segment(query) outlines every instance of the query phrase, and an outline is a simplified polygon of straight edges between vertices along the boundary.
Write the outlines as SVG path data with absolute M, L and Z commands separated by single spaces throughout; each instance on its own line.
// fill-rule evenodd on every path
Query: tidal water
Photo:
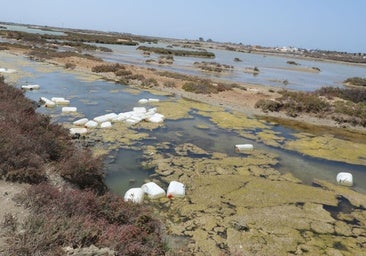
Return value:
M 285 57 L 256 54 L 213 49 L 206 49 L 216 54 L 214 59 L 185 57 L 174 56 L 174 61 L 173 65 L 146 64 L 146 59 L 158 59 L 159 55 L 153 53 L 147 57 L 142 55 L 141 51 L 136 50 L 137 46 L 109 45 L 103 45 L 113 50 L 113 53 L 97 53 L 97 56 L 107 61 L 114 62 L 139 65 L 164 71 L 172 71 L 186 74 L 197 75 L 209 78 L 213 78 L 236 82 L 250 83 L 264 85 L 268 85 L 280 88 L 304 91 L 312 91 L 325 86 L 339 87 L 343 87 L 342 82 L 348 78 L 356 76 L 360 77 L 364 77 L 366 72 L 366 65 L 362 66 L 352 65 L 322 61 L 314 61 L 310 60 L 294 59 L 290 57 Z M 200 71 L 193 67 L 193 63 L 202 61 L 211 62 L 216 62 L 221 64 L 232 65 L 234 68 L 232 72 L 228 72 L 221 74 L 217 74 Z M 320 69 L 320 72 L 311 72 L 291 70 L 297 68 L 311 68 L 316 67 Z M 260 71 L 258 75 L 254 75 L 249 73 L 244 72 L 244 68 L 253 68 L 257 67 Z M 168 44 L 161 43 L 148 45 L 152 47 L 166 47 Z M 295 66 L 287 63 L 290 60 L 300 64 Z M 234 57 L 243 60 L 240 62 L 234 61 Z M 287 80 L 288 84 L 284 85 L 283 80 Z
M 354 189 L 366 194 L 366 166 L 354 165 L 310 157 L 291 151 L 269 146 L 254 140 L 244 139 L 234 132 L 229 132 L 218 127 L 207 118 L 194 114 L 192 119 L 166 120 L 163 127 L 147 132 L 154 138 L 142 142 L 146 145 L 167 141 L 177 145 L 181 143 L 191 142 L 210 152 L 223 152 L 230 155 L 235 154 L 232 147 L 238 143 L 253 143 L 255 148 L 271 152 L 278 155 L 279 163 L 276 167 L 282 172 L 291 172 L 305 183 L 310 184 L 313 179 L 323 179 L 335 183 L 336 174 L 341 171 L 350 171 L 354 176 L 355 184 Z M 37 67 L 37 63 L 22 58 L 23 65 L 18 69 L 29 74 L 18 81 L 17 86 L 24 84 L 40 84 L 42 89 L 26 92 L 26 96 L 36 101 L 41 97 L 64 97 L 72 101 L 70 105 L 78 108 L 79 116 L 67 115 L 59 115 L 61 108 L 57 107 L 53 109 L 38 108 L 39 112 L 52 115 L 54 122 L 62 123 L 71 122 L 82 117 L 92 118 L 96 116 L 111 112 L 126 112 L 136 106 L 139 99 L 152 97 L 165 100 L 165 96 L 156 96 L 146 92 L 131 93 L 126 86 L 100 80 L 89 81 L 76 74 L 68 73 L 56 68 L 50 71 L 43 71 Z M 217 75 L 219 79 L 282 86 L 273 81 L 277 79 L 285 79 L 289 80 L 288 88 L 310 91 L 325 85 L 332 86 L 342 86 L 341 82 L 348 77 L 355 76 L 364 76 L 366 69 L 362 67 L 332 63 L 296 60 L 304 66 L 315 66 L 321 69 L 321 73 L 296 72 L 278 68 L 286 65 L 287 58 L 269 56 L 265 57 L 260 55 L 213 50 L 216 55 L 215 61 L 226 64 L 235 64 L 235 71 L 229 74 Z M 111 153 L 114 157 L 113 161 L 106 160 L 106 181 L 112 190 L 122 195 L 129 187 L 142 185 L 154 171 L 143 169 L 141 165 L 142 152 L 131 149 L 120 149 Z M 112 46 L 114 53 L 103 53 L 102 56 L 105 60 L 137 64 L 146 66 L 144 57 L 132 46 Z M 192 69 L 191 66 L 193 61 L 201 61 L 195 58 L 175 57 L 175 63 L 172 67 L 154 65 L 150 66 L 158 69 L 175 71 L 190 74 L 197 74 L 209 77 L 215 76 Z M 258 66 L 261 72 L 257 77 L 243 72 L 239 69 L 248 66 Z M 296 131 L 277 125 L 273 125 L 273 129 L 282 132 L 284 137 L 291 137 Z M 244 62 L 234 63 L 233 57 L 239 57 Z M 198 124 L 204 124 L 208 129 L 197 129 Z
M 193 118 L 177 120 L 166 120 L 163 127 L 150 131 L 143 130 L 140 132 L 149 132 L 151 139 L 141 142 L 145 145 L 154 144 L 161 142 L 168 142 L 175 146 L 184 143 L 193 143 L 210 152 L 221 152 L 235 156 L 234 145 L 240 143 L 252 143 L 256 149 L 264 150 L 278 155 L 279 163 L 276 167 L 282 172 L 290 172 L 307 184 L 311 184 L 314 179 L 322 179 L 335 183 L 336 174 L 341 171 L 350 171 L 354 175 L 355 185 L 354 189 L 366 193 L 366 166 L 348 164 L 305 156 L 299 153 L 265 145 L 254 140 L 245 139 L 234 132 L 225 130 L 218 127 L 207 118 L 191 112 Z M 37 101 L 41 96 L 48 97 L 65 97 L 71 100 L 70 106 L 76 106 L 81 116 L 65 115 L 58 115 L 61 111 L 60 106 L 53 109 L 39 108 L 38 112 L 55 115 L 54 122 L 71 122 L 81 117 L 92 118 L 110 112 L 122 112 L 130 110 L 137 105 L 137 101 L 142 98 L 157 97 L 163 100 L 168 99 L 164 96 L 156 96 L 144 91 L 134 95 L 128 91 L 125 86 L 105 81 L 81 81 L 76 75 L 60 72 L 43 73 L 33 70 L 34 77 L 25 79 L 21 82 L 40 84 L 42 89 L 26 92 L 27 97 Z M 142 158 L 142 152 L 134 149 L 120 149 L 111 153 L 113 161 L 106 159 L 106 181 L 112 190 L 121 195 L 131 186 L 141 186 L 153 171 L 144 169 L 141 164 Z M 277 125 L 273 125 L 273 129 L 281 132 L 282 137 L 291 138 L 296 131 Z M 199 129 L 200 125 L 204 125 L 206 129 Z

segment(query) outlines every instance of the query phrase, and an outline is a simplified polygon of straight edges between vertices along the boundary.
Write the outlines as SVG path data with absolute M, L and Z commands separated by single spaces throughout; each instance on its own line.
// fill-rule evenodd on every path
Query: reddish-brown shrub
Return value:
M 69 189 L 60 190 L 48 184 L 44 183 L 30 187 L 21 199 L 32 211 L 33 215 L 24 224 L 22 233 L 11 236 L 10 243 L 9 255 L 50 255 L 64 246 L 79 247 L 86 247 L 93 244 L 99 247 L 107 247 L 116 251 L 118 255 L 163 255 L 163 243 L 160 234 L 160 223 L 151 216 L 151 212 L 143 206 L 124 202 L 120 197 L 107 193 L 102 196 L 98 196 L 91 191 L 84 191 Z
M 68 131 L 61 126 L 56 124 L 52 124 L 49 117 L 35 112 L 35 104 L 24 96 L 22 91 L 6 84 L 0 79 L 0 159 L 0 174 L 1 178 L 13 181 L 33 183 L 38 183 L 47 179 L 46 168 L 49 165 L 57 166 L 56 170 L 64 177 L 81 188 L 92 188 L 100 192 L 105 191 L 105 186 L 103 182 L 102 163 L 100 159 L 95 159 L 89 151 L 83 149 L 79 149 L 73 144 Z
M 71 152 L 67 155 L 60 161 L 59 160 L 58 168 L 60 175 L 65 179 L 73 183 L 78 185 L 82 189 L 91 188 L 98 192 L 102 193 L 106 191 L 106 187 L 103 180 L 103 168 L 102 161 L 92 156 L 92 151 L 85 149 L 82 150 L 75 148 L 75 150 Z

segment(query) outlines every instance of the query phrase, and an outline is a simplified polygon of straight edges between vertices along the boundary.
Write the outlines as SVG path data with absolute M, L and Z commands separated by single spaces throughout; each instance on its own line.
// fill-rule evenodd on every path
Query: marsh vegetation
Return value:
M 207 62 L 204 61 L 200 62 L 194 62 L 194 64 L 193 65 L 203 71 L 213 72 L 220 73 L 225 72 L 229 72 L 234 70 L 234 68 L 232 65 L 222 64 L 221 64 L 217 62 Z
M 74 143 L 67 130 L 60 125 L 51 123 L 50 117 L 36 113 L 37 104 L 25 98 L 22 91 L 4 83 L 4 79 L 0 76 L 0 117 L 0 139 L 2 147 L 0 149 L 0 173 L 1 179 L 16 182 L 33 184 L 25 193 L 19 196 L 18 202 L 26 207 L 30 212 L 30 216 L 21 224 L 14 215 L 8 214 L 3 222 L 1 235 L 7 237 L 9 247 L 5 250 L 6 255 L 65 255 L 64 247 L 79 248 L 95 245 L 101 248 L 107 248 L 112 252 L 121 255 L 163 255 L 163 244 L 160 234 L 160 223 L 152 217 L 150 210 L 145 207 L 124 202 L 123 199 L 109 193 L 104 182 L 104 177 L 102 159 L 94 157 L 90 150 Z
M 196 51 L 180 50 L 174 49 L 168 48 L 170 49 L 158 47 L 139 46 L 136 50 L 140 50 L 144 52 L 152 52 L 157 54 L 168 55 L 194 57 L 214 58 L 215 56 L 215 54 L 211 52 L 205 51 Z
M 264 111 L 268 111 L 277 112 L 282 111 L 291 117 L 295 117 L 302 114 L 311 114 L 323 118 L 330 118 L 336 121 L 340 124 L 349 124 L 353 126 L 361 126 L 366 127 L 366 90 L 362 89 L 344 89 L 329 87 L 325 87 L 313 92 L 295 92 L 284 90 L 279 92 L 282 96 L 274 100 L 260 100 L 256 103 L 256 107 L 260 108 Z

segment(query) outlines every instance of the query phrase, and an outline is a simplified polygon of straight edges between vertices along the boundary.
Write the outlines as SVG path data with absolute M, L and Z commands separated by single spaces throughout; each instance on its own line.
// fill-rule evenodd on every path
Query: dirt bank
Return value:
M 29 185 L 9 182 L 4 181 L 0 179 L 0 219 L 1 223 L 4 223 L 5 217 L 11 215 L 17 219 L 21 223 L 29 214 L 28 210 L 23 207 L 23 206 L 18 204 L 14 199 L 18 194 L 23 192 Z M 0 235 L 0 254 L 5 250 L 7 245 L 6 241 L 6 237 Z M 6 232 L 2 226 L 1 228 L 1 232 Z

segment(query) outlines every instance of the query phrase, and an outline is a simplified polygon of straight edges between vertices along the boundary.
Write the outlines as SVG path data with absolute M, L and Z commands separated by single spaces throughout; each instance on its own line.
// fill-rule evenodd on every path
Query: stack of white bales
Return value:
M 170 199 L 174 197 L 184 197 L 185 195 L 185 186 L 184 184 L 177 181 L 171 181 L 168 187 L 167 192 L 166 194 L 164 190 L 164 189 L 160 187 L 160 186 L 153 182 L 148 182 L 144 184 L 139 188 L 132 188 L 127 191 L 124 196 L 124 200 L 127 201 L 131 201 L 134 203 L 140 204 L 142 203 L 144 199 L 144 195 L 147 194 L 150 199 L 157 199 L 163 197 L 167 195 Z
M 49 108 L 50 107 L 54 107 L 57 105 L 69 105 L 70 103 L 70 101 L 65 99 L 66 98 L 60 97 L 52 97 L 51 100 L 45 97 L 41 97 L 40 100 L 40 102 L 44 104 L 44 106 Z M 75 107 L 63 107 L 62 110 L 62 112 L 76 112 L 77 110 L 77 108 Z
M 84 118 L 74 121 L 72 125 L 81 126 L 87 128 L 97 128 L 98 126 L 101 128 L 108 128 L 112 127 L 112 122 L 123 122 L 127 124 L 132 125 L 136 124 L 144 120 L 148 122 L 156 123 L 160 123 L 164 121 L 164 115 L 157 113 L 157 108 L 151 108 L 147 110 L 145 107 L 134 107 L 132 111 L 124 112 L 118 114 L 114 113 L 110 113 L 96 117 L 91 120 Z

